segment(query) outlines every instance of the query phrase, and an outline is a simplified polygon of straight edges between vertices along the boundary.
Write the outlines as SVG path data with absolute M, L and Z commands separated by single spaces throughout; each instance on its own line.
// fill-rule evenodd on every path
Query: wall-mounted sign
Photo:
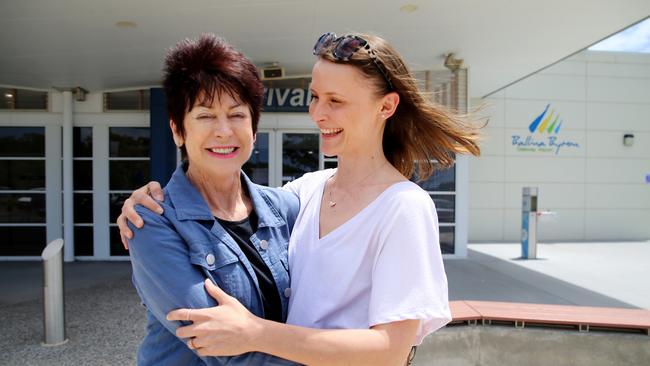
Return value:
M 264 112 L 297 112 L 304 113 L 308 112 L 310 101 L 311 103 L 311 94 L 308 89 L 296 88 L 265 88 L 264 96 L 263 109 Z
M 530 124 L 528 128 L 530 134 L 524 135 L 512 135 L 512 144 L 518 151 L 527 152 L 552 153 L 558 156 L 562 150 L 579 148 L 580 146 L 577 142 L 560 138 L 559 134 L 563 121 L 559 114 L 553 110 L 547 115 L 550 105 L 548 103 L 543 112 L 536 117 Z

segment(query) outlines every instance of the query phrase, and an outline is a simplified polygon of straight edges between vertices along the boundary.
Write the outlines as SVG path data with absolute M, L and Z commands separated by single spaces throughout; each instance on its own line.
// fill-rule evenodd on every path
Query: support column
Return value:
M 62 215 L 62 209 L 63 205 L 61 192 L 63 191 L 62 182 L 62 129 L 60 123 L 47 123 L 45 127 L 46 139 L 46 164 L 45 169 L 46 175 L 46 227 L 47 232 L 46 237 L 48 243 L 58 239 L 63 238 L 62 225 L 63 220 Z
M 93 127 L 93 200 L 94 244 L 94 253 L 95 259 L 102 260 L 106 260 L 110 259 L 110 225 L 109 209 L 110 205 L 109 196 L 109 185 L 110 181 L 109 172 L 109 127 L 105 124 L 98 124 Z
M 63 91 L 63 186 L 64 238 L 64 262 L 70 262 L 74 261 L 74 227 L 73 184 L 73 96 L 72 91 L 68 90 Z

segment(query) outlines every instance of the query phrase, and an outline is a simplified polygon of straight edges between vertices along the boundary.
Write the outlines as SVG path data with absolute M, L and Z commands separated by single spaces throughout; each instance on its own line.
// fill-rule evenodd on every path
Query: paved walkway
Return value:
M 6 263 L 1 263 L 0 276 L 3 280 L 0 289 L 2 300 L 0 307 L 0 323 L 2 327 L 0 334 L 0 365 L 67 365 L 71 366 L 92 365 L 135 365 L 135 354 L 139 343 L 144 333 L 144 314 L 137 295 L 130 284 L 130 267 L 128 263 L 118 265 L 114 263 L 74 264 L 66 266 L 66 298 L 65 307 L 67 336 L 69 340 L 65 345 L 54 347 L 44 347 L 40 345 L 43 339 L 42 300 L 38 299 L 10 303 L 13 295 L 4 290 L 8 287 L 14 288 L 24 286 L 21 296 L 23 301 L 26 294 L 40 293 L 41 279 L 32 282 L 34 276 L 13 277 L 6 281 L 5 272 Z M 93 270 L 74 280 L 68 277 L 80 267 Z M 109 276 L 94 277 L 96 273 L 102 273 L 104 268 L 118 269 Z M 34 268 L 24 263 L 29 268 L 25 271 L 30 275 Z M 96 279 L 97 283 L 92 283 L 91 279 Z
M 0 321 L 2 328 L 0 335 L 0 365 L 134 365 L 137 347 L 144 334 L 144 311 L 130 282 L 130 264 L 126 262 L 78 262 L 65 264 L 66 313 L 68 344 L 56 347 L 41 347 L 43 335 L 41 290 L 42 284 L 41 264 L 33 262 L 0 262 Z M 532 261 L 513 260 L 518 256 L 518 246 L 514 244 L 471 244 L 467 259 L 445 259 L 451 300 L 470 300 L 503 301 L 610 307 L 649 307 L 642 301 L 650 298 L 650 288 L 647 281 L 650 276 L 649 242 L 639 243 L 557 244 L 540 246 L 539 253 L 542 260 Z
M 475 253 L 474 258 L 482 254 L 488 257 L 483 260 L 491 267 L 502 271 L 507 268 L 518 269 L 520 273 L 528 273 L 532 277 L 544 276 L 551 280 L 561 281 L 576 289 L 606 296 L 634 307 L 650 309 L 650 242 L 568 243 L 542 244 L 538 245 L 538 260 L 522 260 L 517 258 L 521 256 L 519 244 L 477 244 L 468 246 Z M 595 305 L 581 295 L 576 299 L 575 293 L 567 292 L 555 287 L 549 288 L 554 294 L 579 302 L 586 301 L 586 305 Z

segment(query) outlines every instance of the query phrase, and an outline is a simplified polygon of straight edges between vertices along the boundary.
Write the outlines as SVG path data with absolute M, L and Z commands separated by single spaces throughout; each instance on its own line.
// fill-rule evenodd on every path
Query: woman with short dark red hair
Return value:
M 186 340 L 175 336 L 176 328 L 188 324 L 190 311 L 184 321 L 167 320 L 167 313 L 178 308 L 199 308 L 216 306 L 217 302 L 204 291 L 204 280 L 208 278 L 233 296 L 252 313 L 266 319 L 281 322 L 286 321 L 288 300 L 279 293 L 290 286 L 287 265 L 287 243 L 299 209 L 298 198 L 292 193 L 253 184 L 241 170 L 251 154 L 259 120 L 263 90 L 256 68 L 247 58 L 223 40 L 213 35 L 205 35 L 195 41 L 186 40 L 176 45 L 166 57 L 163 82 L 174 141 L 182 153 L 183 163 L 175 172 L 165 188 L 165 198 L 160 203 L 162 216 L 138 206 L 137 211 L 148 224 L 139 229 L 132 227 L 137 234 L 130 241 L 130 253 L 133 272 L 133 282 L 147 310 L 147 333 L 138 351 L 138 365 L 259 365 L 292 364 L 263 353 L 249 353 L 234 357 L 201 357 L 186 346 Z

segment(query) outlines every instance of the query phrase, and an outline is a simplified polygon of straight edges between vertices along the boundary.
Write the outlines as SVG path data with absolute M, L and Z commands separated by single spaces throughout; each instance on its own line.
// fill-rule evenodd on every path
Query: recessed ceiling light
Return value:
M 137 27 L 137 25 L 135 22 L 131 21 L 119 21 L 115 23 L 115 25 L 116 27 L 122 29 L 132 29 Z
M 415 12 L 418 8 L 417 5 L 413 4 L 406 4 L 400 7 L 400 11 L 406 13 L 411 13 Z

